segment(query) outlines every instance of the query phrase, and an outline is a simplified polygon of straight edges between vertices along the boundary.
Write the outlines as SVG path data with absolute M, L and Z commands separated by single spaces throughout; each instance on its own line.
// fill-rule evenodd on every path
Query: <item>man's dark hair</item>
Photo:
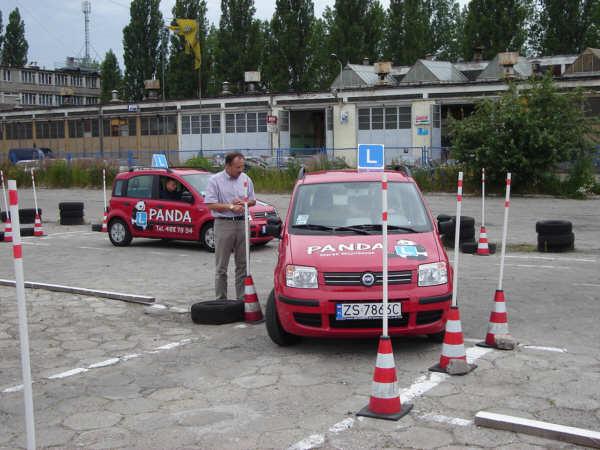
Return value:
M 227 153 L 227 154 L 225 158 L 225 164 L 228 165 L 229 165 L 238 157 L 242 158 L 240 159 L 245 159 L 244 155 L 241 153 L 236 151 L 234 152 Z

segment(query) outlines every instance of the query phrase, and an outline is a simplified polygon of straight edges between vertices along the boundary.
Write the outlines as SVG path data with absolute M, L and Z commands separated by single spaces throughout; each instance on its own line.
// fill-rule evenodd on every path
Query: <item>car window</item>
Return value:
M 344 227 L 362 225 L 376 225 L 381 224 L 381 199 L 380 182 L 348 182 L 346 183 L 327 183 L 302 185 L 298 187 L 294 200 L 290 225 L 300 225 L 303 233 L 308 231 L 318 234 L 323 234 L 323 230 L 310 229 L 305 226 L 316 225 L 322 225 L 328 227 Z M 432 227 L 428 214 L 415 185 L 411 183 L 390 182 L 388 186 L 388 224 L 392 226 L 410 228 L 419 232 L 431 231 Z
M 152 189 L 153 185 L 154 177 L 153 175 L 141 175 L 130 178 L 127 184 L 127 197 L 142 198 L 152 198 Z
M 113 192 L 113 196 L 120 197 L 124 195 L 125 180 L 116 180 Z
M 208 182 L 212 174 L 204 173 L 198 173 L 196 174 L 183 175 L 182 178 L 188 183 L 200 194 L 204 196 Z

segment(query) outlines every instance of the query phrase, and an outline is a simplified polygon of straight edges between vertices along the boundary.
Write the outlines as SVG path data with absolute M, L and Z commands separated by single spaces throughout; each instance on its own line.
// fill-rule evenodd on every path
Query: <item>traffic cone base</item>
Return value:
M 373 377 L 372 388 L 372 392 L 369 403 L 356 414 L 360 416 L 390 420 L 398 420 L 409 412 L 414 405 L 408 404 L 403 407 L 400 400 L 394 359 L 390 337 L 382 336 L 379 342 L 376 364 Z
M 484 226 L 481 226 L 480 231 L 480 235 L 477 248 L 476 254 L 479 255 L 486 256 L 490 255 L 486 230 Z
M 249 275 L 244 279 L 244 319 L 246 323 L 257 324 L 264 322 L 264 319 L 255 289 L 252 277 L 253 276 Z
M 489 348 L 494 348 L 506 350 L 511 350 L 514 348 L 507 348 L 497 345 L 496 340 L 496 336 L 508 336 L 509 334 L 508 322 L 505 299 L 503 290 L 496 290 L 494 296 L 494 306 L 490 315 L 490 319 L 486 336 L 485 341 L 476 344 L 477 346 Z
M 101 232 L 107 232 L 107 213 L 105 209 L 103 216 L 103 220 L 102 223 Z
M 459 308 L 455 306 L 450 308 L 446 324 L 442 352 L 439 363 L 429 368 L 430 371 L 448 373 L 454 375 L 470 373 L 476 366 L 471 364 L 467 364 L 466 359 L 466 354 L 464 346 L 464 341 L 460 319 Z M 467 370 L 457 371 L 448 371 L 448 366 L 452 360 L 458 360 L 464 362 L 462 366 Z
M 45 235 L 42 226 L 41 219 L 38 213 L 35 214 L 34 227 L 34 236 L 40 237 Z

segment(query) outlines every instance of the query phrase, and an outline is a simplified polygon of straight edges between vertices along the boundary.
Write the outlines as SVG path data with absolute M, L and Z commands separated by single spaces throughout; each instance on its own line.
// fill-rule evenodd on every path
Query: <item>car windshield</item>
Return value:
M 306 184 L 298 187 L 294 200 L 290 222 L 291 233 L 314 234 L 340 233 L 371 234 L 380 234 L 382 229 L 382 215 L 381 182 L 347 182 L 339 183 Z M 427 232 L 432 230 L 432 225 L 424 205 L 416 187 L 413 183 L 399 182 L 389 182 L 388 187 L 388 228 L 390 232 L 398 234 Z
M 182 178 L 188 183 L 199 193 L 204 196 L 209 179 L 211 176 L 211 174 L 205 173 L 199 173 L 197 174 L 193 174 L 183 175 Z

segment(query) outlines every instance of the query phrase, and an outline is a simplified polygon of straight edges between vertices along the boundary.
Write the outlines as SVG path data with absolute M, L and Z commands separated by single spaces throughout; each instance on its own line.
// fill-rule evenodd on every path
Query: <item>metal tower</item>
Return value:
M 84 60 L 88 63 L 90 60 L 90 53 L 89 49 L 90 45 L 89 29 L 89 25 L 91 10 L 91 0 L 82 0 L 82 11 L 84 15 L 85 25 L 85 53 Z

